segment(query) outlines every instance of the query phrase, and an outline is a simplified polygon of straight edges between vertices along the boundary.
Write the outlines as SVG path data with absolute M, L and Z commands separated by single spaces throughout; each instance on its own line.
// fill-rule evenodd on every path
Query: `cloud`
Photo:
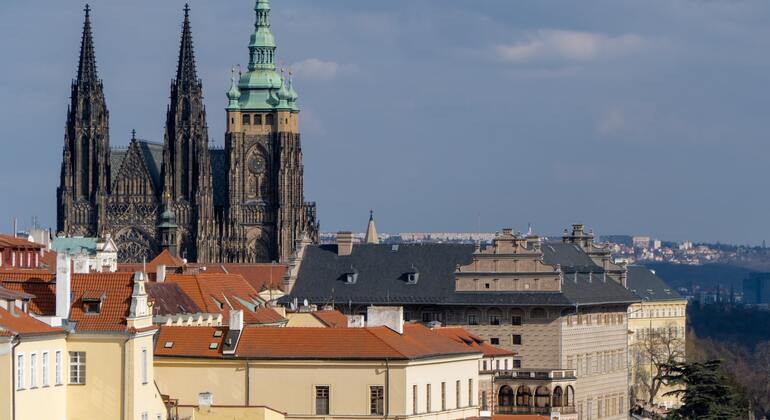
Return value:
M 502 44 L 495 47 L 496 56 L 503 61 L 519 63 L 526 63 L 552 60 L 582 62 L 630 53 L 643 47 L 647 42 L 644 38 L 633 34 L 627 34 L 616 36 L 611 36 L 599 33 L 563 30 L 539 30 L 526 36 L 524 40 L 510 44 Z
M 300 78 L 307 80 L 333 80 L 339 73 L 347 71 L 355 71 L 356 67 L 353 65 L 340 64 L 334 61 L 327 61 L 316 58 L 309 58 L 293 64 L 291 66 L 294 73 Z

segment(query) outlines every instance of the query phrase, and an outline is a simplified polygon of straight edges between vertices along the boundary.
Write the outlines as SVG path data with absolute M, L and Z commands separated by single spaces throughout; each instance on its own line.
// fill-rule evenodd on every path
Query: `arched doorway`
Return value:
M 556 386 L 554 389 L 552 399 L 552 406 L 555 407 L 562 407 L 564 402 L 563 394 L 563 390 L 560 386 Z
M 574 406 L 574 388 L 569 385 L 566 387 L 566 391 L 564 397 L 564 407 L 569 407 Z
M 550 393 L 548 388 L 544 386 L 540 386 L 536 388 L 535 397 L 535 407 L 542 408 L 550 406 Z
M 522 385 L 517 389 L 516 398 L 516 405 L 522 407 L 527 407 L 531 406 L 532 400 L 532 393 L 529 387 Z
M 514 401 L 514 391 L 510 386 L 504 385 L 499 388 L 498 395 L 498 402 L 497 413 L 509 413 L 513 411 Z

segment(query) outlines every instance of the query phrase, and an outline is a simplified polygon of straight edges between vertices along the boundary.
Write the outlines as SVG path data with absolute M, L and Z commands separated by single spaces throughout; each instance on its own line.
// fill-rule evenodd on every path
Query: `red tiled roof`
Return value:
M 463 328 L 457 327 L 438 327 L 431 330 L 440 335 L 450 338 L 459 343 L 462 343 L 483 353 L 485 357 L 514 356 L 517 353 L 500 348 L 487 343 L 482 339 L 472 334 Z
M 181 288 L 184 293 L 204 311 L 208 313 L 222 313 L 224 322 L 229 322 L 229 311 L 232 309 L 244 311 L 244 324 L 269 324 L 282 322 L 286 320 L 273 309 L 260 306 L 260 302 L 257 291 L 239 274 L 208 274 L 183 275 L 173 274 L 167 275 L 166 282 L 175 283 Z
M 55 274 L 47 270 L 18 270 L 0 270 L 0 285 L 12 291 L 30 294 L 35 296 L 31 301 L 29 305 L 29 310 L 34 313 L 40 315 L 51 316 L 55 314 L 55 307 L 56 303 L 55 294 Z
M 146 286 L 147 293 L 154 303 L 153 308 L 154 315 L 161 315 L 190 314 L 199 313 L 203 310 L 180 288 L 179 284 L 167 282 L 159 283 L 148 282 Z
M 312 312 L 312 315 L 316 318 L 322 323 L 328 327 L 333 328 L 348 328 L 348 320 L 346 316 L 340 312 L 336 310 L 324 310 Z
M 220 357 L 222 354 L 222 348 L 227 332 L 227 327 L 184 327 L 162 326 L 158 335 L 155 346 L 155 356 L 187 356 L 194 355 L 194 357 Z M 211 343 L 217 343 L 216 349 L 211 348 Z M 217 331 L 221 332 L 220 337 L 214 337 Z
M 164 249 L 161 253 L 156 256 L 153 260 L 148 263 L 149 266 L 154 267 L 161 265 L 177 267 L 182 267 L 186 264 L 183 259 L 172 255 L 169 251 Z
M 282 280 L 287 268 L 285 264 L 271 264 L 210 264 L 204 265 L 206 273 L 240 274 L 258 293 L 269 288 L 282 290 Z
M 76 329 L 80 331 L 126 331 L 126 318 L 129 314 L 130 308 L 130 299 L 133 288 L 133 273 L 91 273 L 87 274 L 72 274 L 72 293 L 74 298 L 71 304 L 69 320 L 76 323 Z M 83 296 L 90 296 L 90 292 L 96 290 L 103 291 L 105 297 L 101 304 L 100 312 L 96 314 L 86 314 L 84 310 Z
M 10 290 L 5 288 L 0 285 L 0 299 L 9 300 L 29 300 L 35 297 L 30 294 L 18 291 Z
M 27 240 L 22 238 L 19 238 L 9 235 L 0 234 L 0 248 L 27 248 L 40 249 L 44 247 L 44 246 Z
M 434 333 L 422 325 L 410 324 L 404 326 L 404 334 L 399 334 L 386 327 L 352 328 L 315 328 L 245 327 L 238 343 L 235 356 L 239 358 L 278 359 L 388 359 L 401 360 L 443 356 L 453 356 L 469 354 L 479 354 L 479 352 L 446 337 Z M 215 355 L 208 349 L 209 338 L 205 333 L 195 332 L 201 327 L 162 327 L 160 337 L 156 346 L 156 355 L 166 355 L 196 357 L 211 357 Z M 164 352 L 164 342 L 184 340 L 188 344 L 171 352 Z M 192 338 L 193 334 L 199 335 L 203 338 Z
M 14 333 L 23 335 L 28 334 L 64 333 L 64 329 L 52 327 L 30 316 L 19 309 L 13 314 L 0 307 L 0 332 Z
M 43 254 L 40 258 L 40 265 L 53 271 L 56 269 L 57 259 L 57 252 L 50 250 L 43 250 Z

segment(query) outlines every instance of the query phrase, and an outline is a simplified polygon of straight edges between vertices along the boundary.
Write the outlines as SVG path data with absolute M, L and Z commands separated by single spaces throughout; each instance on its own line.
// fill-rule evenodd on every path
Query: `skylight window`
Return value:
M 221 330 L 217 330 L 215 331 L 213 336 L 216 337 L 220 337 L 224 334 L 223 333 Z
M 218 343 L 210 343 L 209 348 L 213 350 L 218 348 Z
M 166 343 L 165 341 L 164 348 L 172 348 L 174 344 L 174 342 L 172 341 L 167 341 Z

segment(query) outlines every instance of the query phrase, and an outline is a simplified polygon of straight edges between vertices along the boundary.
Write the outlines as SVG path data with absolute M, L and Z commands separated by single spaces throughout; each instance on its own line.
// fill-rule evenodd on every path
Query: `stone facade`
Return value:
M 134 133 L 127 149 L 109 149 L 109 118 L 101 81 L 97 75 L 90 16 L 86 13 L 77 78 L 72 85 L 71 103 L 67 118 L 60 185 L 57 191 L 58 231 L 62 235 L 93 237 L 111 234 L 117 244 L 120 262 L 139 262 L 152 259 L 162 248 L 179 249 L 179 255 L 192 261 L 253 263 L 286 260 L 294 252 L 297 243 L 305 234 L 313 242 L 318 238 L 315 204 L 304 202 L 302 155 L 300 141 L 296 93 L 282 77 L 276 77 L 275 85 L 261 87 L 262 94 L 277 97 L 292 92 L 292 105 L 284 108 L 279 101 L 259 109 L 245 107 L 250 119 L 259 116 L 260 125 L 242 126 L 245 116 L 229 109 L 225 150 L 210 149 L 201 81 L 197 76 L 188 8 L 186 6 L 176 76 L 171 85 L 170 103 L 167 111 L 163 144 L 137 139 Z M 255 34 L 269 32 L 269 6 L 265 0 L 259 0 L 256 7 L 258 24 Z M 172 244 L 164 243 L 160 226 L 163 211 L 173 212 L 175 223 Z M 243 85 L 244 93 L 253 86 Z

